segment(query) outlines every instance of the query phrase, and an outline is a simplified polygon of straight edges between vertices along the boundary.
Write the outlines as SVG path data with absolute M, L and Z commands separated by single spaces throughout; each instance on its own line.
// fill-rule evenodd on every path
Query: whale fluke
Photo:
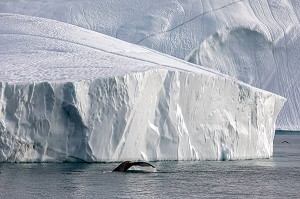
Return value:
M 149 166 L 155 168 L 154 166 L 146 162 L 136 162 L 126 161 L 122 163 L 112 171 L 115 172 L 124 172 L 128 170 L 131 166 Z
M 285 140 L 283 141 L 282 142 L 282 143 L 286 143 L 290 144 L 290 142 Z

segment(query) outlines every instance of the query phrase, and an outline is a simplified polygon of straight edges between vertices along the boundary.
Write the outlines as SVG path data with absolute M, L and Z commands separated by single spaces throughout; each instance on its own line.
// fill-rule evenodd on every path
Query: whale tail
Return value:
M 282 143 L 286 143 L 290 144 L 290 142 L 285 140 L 283 141 L 282 142 Z
M 126 161 L 124 162 L 123 162 L 117 167 L 112 171 L 115 172 L 123 172 L 127 171 L 130 167 L 135 166 L 140 166 L 144 167 L 149 166 L 155 168 L 154 166 L 149 163 L 145 162 L 136 162 Z

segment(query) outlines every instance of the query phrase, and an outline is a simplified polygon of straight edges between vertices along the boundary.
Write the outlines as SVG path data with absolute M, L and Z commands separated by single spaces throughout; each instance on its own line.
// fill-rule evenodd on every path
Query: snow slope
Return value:
M 286 100 L 282 97 L 250 86 L 227 76 L 151 50 L 72 25 L 52 20 L 13 14 L 0 14 L 0 61 L 1 65 L 0 84 L 0 162 L 61 161 L 89 161 L 152 160 L 213 160 L 263 158 L 270 157 L 273 151 L 273 141 L 276 117 Z
M 277 128 L 300 130 L 299 91 L 298 65 L 299 55 L 299 29 L 300 3 L 295 0 L 200 0 L 171 0 L 167 1 L 153 0 L 100 1 L 96 0 L 50 0 L 44 1 L 22 0 L 1 0 L 0 5 L 0 12 L 17 13 L 54 19 L 73 24 L 118 38 L 129 42 L 146 46 L 182 59 L 186 59 L 205 66 L 219 70 L 223 73 L 231 75 L 254 86 L 282 95 L 288 99 L 286 105 L 280 114 L 277 123 Z

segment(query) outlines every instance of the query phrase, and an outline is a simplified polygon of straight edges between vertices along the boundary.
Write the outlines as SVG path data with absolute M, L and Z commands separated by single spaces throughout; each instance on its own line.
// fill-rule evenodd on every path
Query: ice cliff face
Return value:
M 148 160 L 220 160 L 271 157 L 273 149 L 273 141 L 276 117 L 286 100 L 282 97 L 250 86 L 222 74 L 202 68 L 163 54 L 118 40 L 92 31 L 52 20 L 11 14 L 0 14 L 0 58 L 2 71 L 0 75 L 0 162 L 61 161 L 89 161 Z
M 218 0 L 214 1 L 208 0 L 171 0 L 167 1 L 155 0 L 128 0 L 124 1 L 72 0 L 65 1 L 57 0 L 42 1 L 24 0 L 1 0 L 0 5 L 0 12 L 16 13 L 54 19 L 69 23 L 99 32 L 133 43 L 139 44 L 176 57 L 189 60 L 209 68 L 217 69 L 224 73 L 235 77 L 254 86 L 284 96 L 289 100 L 277 119 L 277 128 L 295 130 L 300 130 L 299 91 L 298 71 L 299 49 L 299 30 L 300 6 L 298 1 L 292 0 L 281 1 L 275 0 Z
M 1 83 L 1 138 L 0 142 L 1 150 L 1 161 L 101 161 L 134 160 L 218 160 L 256 158 L 266 158 L 272 156 L 274 130 L 276 117 L 283 104 L 284 100 L 277 96 L 222 77 L 159 69 L 139 73 L 135 73 L 122 76 L 77 82 L 55 83 L 48 82 L 25 84 L 17 84 Z

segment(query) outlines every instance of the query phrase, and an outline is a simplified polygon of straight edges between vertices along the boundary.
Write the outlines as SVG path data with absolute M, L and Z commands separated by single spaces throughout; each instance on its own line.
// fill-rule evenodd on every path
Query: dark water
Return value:
M 294 133 L 284 134 L 280 133 L 275 136 L 274 145 L 274 157 L 270 159 L 239 161 L 226 161 L 222 162 L 206 161 L 178 162 L 174 161 L 168 162 L 157 162 L 151 163 L 157 167 L 157 172 L 153 172 L 143 173 L 139 172 L 121 173 L 113 173 L 109 171 L 116 167 L 117 163 L 101 164 L 67 163 L 54 164 L 56 163 L 38 164 L 0 164 L 0 199 L 13 198 L 117 198 L 300 198 L 300 134 Z M 289 140 L 291 144 L 282 143 L 283 140 Z

